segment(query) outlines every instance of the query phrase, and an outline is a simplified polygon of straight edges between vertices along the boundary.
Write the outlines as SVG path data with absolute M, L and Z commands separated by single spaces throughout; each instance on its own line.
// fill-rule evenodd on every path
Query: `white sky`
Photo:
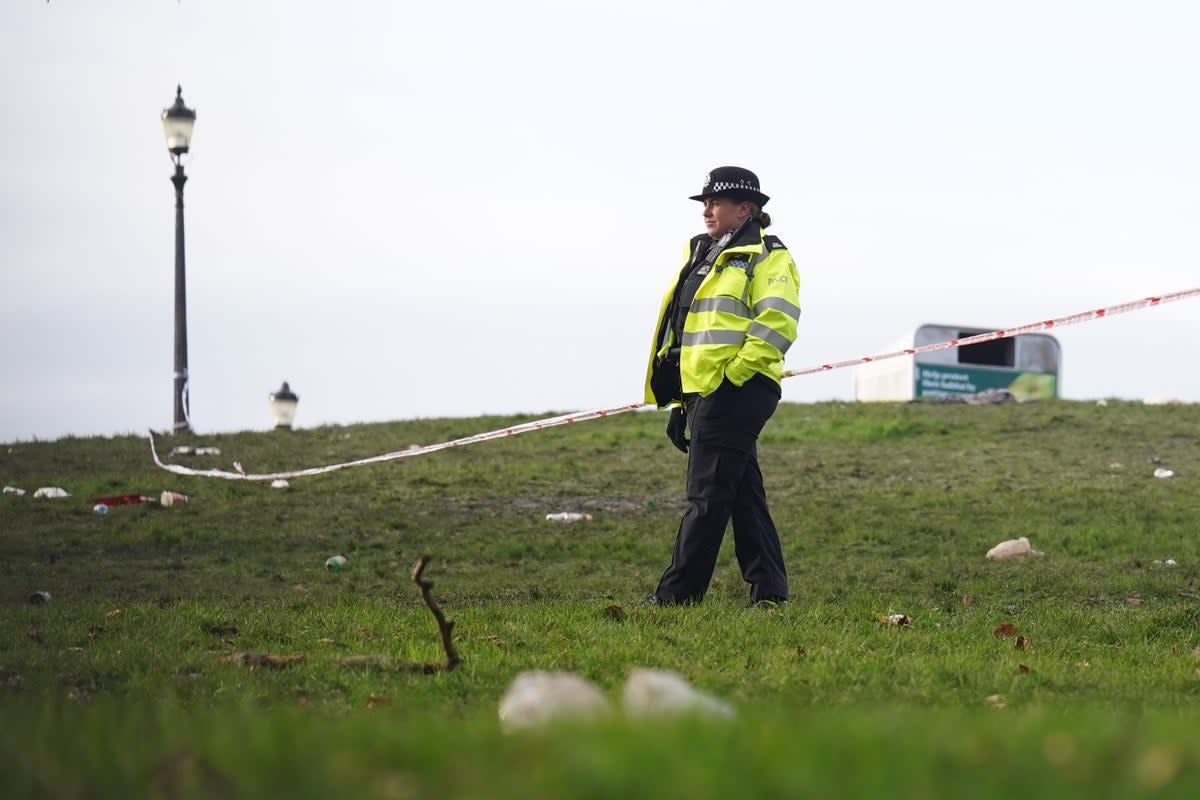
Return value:
M 0 8 L 0 340 L 6 363 L 0 388 L 0 441 L 165 429 L 172 422 L 174 190 L 159 116 L 180 83 L 197 120 L 185 194 L 192 423 L 199 433 L 271 427 L 267 395 L 287 379 L 301 398 L 297 425 L 590 408 L 639 401 L 654 314 L 687 237 L 701 230 L 695 194 L 711 166 L 737 163 L 759 173 L 779 234 L 800 265 L 803 314 L 789 369 L 875 353 L 924 322 L 1003 328 L 1200 285 L 1200 6 L 1189 2 L 850 2 L 655 0 L 460 2 L 171 0 L 7 0 Z M 1200 338 L 1200 299 L 1056 331 L 1063 348 L 1062 395 L 1071 398 L 1170 396 L 1200 402 L 1194 349 Z M 784 381 L 785 402 L 852 398 L 852 370 Z

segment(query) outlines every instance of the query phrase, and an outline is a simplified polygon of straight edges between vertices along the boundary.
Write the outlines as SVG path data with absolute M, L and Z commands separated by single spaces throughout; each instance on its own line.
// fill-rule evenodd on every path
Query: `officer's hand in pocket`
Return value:
M 675 407 L 671 411 L 666 428 L 666 434 L 675 447 L 684 453 L 688 453 L 689 440 L 686 436 L 687 417 L 683 407 Z

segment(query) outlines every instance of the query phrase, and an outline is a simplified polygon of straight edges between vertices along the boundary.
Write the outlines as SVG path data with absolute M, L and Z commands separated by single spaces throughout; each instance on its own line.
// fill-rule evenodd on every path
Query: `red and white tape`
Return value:
M 157 466 L 174 474 L 251 481 L 266 481 L 319 475 L 351 467 L 381 463 L 549 428 L 611 416 L 647 407 L 648 403 L 636 402 L 613 407 L 572 413 L 525 423 L 443 442 L 346 462 L 304 469 L 272 473 L 252 474 L 243 471 L 240 464 L 234 461 L 235 471 L 212 469 L 195 469 L 176 464 L 164 464 L 157 454 L 153 434 L 149 437 L 153 460 Z M 817 373 L 898 357 L 968 345 L 1066 326 L 1200 296 L 1200 287 L 1124 303 L 1062 317 L 948 341 L 784 372 L 784 378 Z

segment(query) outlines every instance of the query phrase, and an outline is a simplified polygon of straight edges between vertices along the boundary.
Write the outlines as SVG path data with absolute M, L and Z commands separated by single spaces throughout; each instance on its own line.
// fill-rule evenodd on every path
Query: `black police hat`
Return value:
M 758 177 L 748 169 L 732 166 L 722 166 L 712 169 L 706 176 L 701 193 L 688 199 L 702 201 L 711 197 L 726 197 L 753 202 L 761 208 L 769 201 L 769 197 L 761 192 Z

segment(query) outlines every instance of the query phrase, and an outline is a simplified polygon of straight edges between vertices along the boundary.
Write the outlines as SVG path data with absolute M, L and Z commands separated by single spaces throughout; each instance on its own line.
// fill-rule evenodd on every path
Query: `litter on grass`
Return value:
M 16 487 L 8 485 L 3 486 L 3 494 L 11 494 L 15 496 L 22 496 L 26 494 L 26 490 Z
M 519 673 L 502 696 L 499 706 L 499 717 L 502 728 L 507 732 L 538 727 L 555 720 L 570 719 L 590 720 L 605 716 L 611 711 L 610 703 L 597 686 L 586 679 L 573 673 L 532 670 Z
M 1169 478 L 1173 477 L 1175 473 L 1172 470 L 1163 468 L 1159 467 L 1161 468 L 1156 468 L 1153 474 L 1155 478 Z
M 160 504 L 165 507 L 170 507 L 177 503 L 186 503 L 190 499 L 186 495 L 168 490 L 164 490 L 160 496 Z
M 277 479 L 271 482 L 270 486 L 277 489 L 284 488 L 288 488 L 289 484 L 287 480 L 283 479 Z
M 126 494 L 122 495 L 93 498 L 92 502 L 95 504 L 101 504 L 110 508 L 119 505 L 128 505 L 139 504 L 149 502 L 155 499 L 151 496 L 139 494 Z
M 34 498 L 61 498 L 70 497 L 70 494 L 64 489 L 60 487 L 42 487 L 37 489 L 34 493 Z
M 170 451 L 169 456 L 186 455 L 220 455 L 221 452 L 219 448 L 206 446 L 202 447 L 182 446 L 177 446 Z
M 639 717 L 690 714 L 716 718 L 730 718 L 734 716 L 734 708 L 724 701 L 692 687 L 687 680 L 677 673 L 665 670 L 648 668 L 635 668 L 630 671 L 622 692 L 622 701 L 625 712 L 630 716 Z
M 1027 537 L 1019 537 L 1018 539 L 1006 540 L 996 545 L 987 552 L 986 558 L 990 560 L 1007 560 L 1032 556 L 1043 556 L 1042 552 L 1033 549 Z
M 546 515 L 546 520 L 550 521 L 554 521 L 567 523 L 581 521 L 590 521 L 594 518 L 591 514 L 575 512 L 561 512 L 557 513 L 551 513 Z
M 596 684 L 574 673 L 531 670 L 519 673 L 502 696 L 499 706 L 499 716 L 502 728 L 507 732 L 538 727 L 557 720 L 569 719 L 589 721 L 609 716 L 613 706 Z M 683 715 L 688 714 L 713 718 L 732 718 L 735 713 L 733 707 L 724 701 L 694 688 L 680 674 L 667 670 L 648 668 L 635 668 L 630 671 L 621 693 L 622 710 L 631 718 L 640 718 Z

